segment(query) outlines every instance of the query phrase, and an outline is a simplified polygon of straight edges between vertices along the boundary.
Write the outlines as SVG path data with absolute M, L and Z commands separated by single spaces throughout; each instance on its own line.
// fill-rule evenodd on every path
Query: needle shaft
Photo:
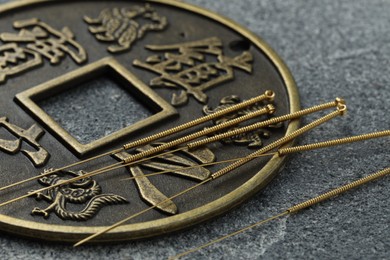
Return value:
M 106 228 L 80 241 L 73 246 L 75 247 L 79 246 L 95 238 L 112 230 L 124 224 L 132 219 L 141 215 L 149 211 L 166 202 L 178 197 L 195 189 L 208 182 L 213 181 L 211 180 L 213 179 L 209 178 L 197 184 L 192 186 L 189 188 L 184 190 L 179 193 L 175 194 L 175 195 L 170 197 L 155 205 L 145 209 L 122 220 L 116 223 L 108 228 Z
M 122 149 L 116 149 L 118 150 L 113 150 L 109 152 L 93 157 L 71 164 L 68 165 L 60 168 L 53 169 L 36 176 L 26 179 L 14 183 L 0 188 L 0 191 L 2 191 L 18 186 L 31 181 L 39 179 L 43 177 L 51 175 L 55 173 L 83 164 L 106 156 L 118 153 L 124 150 Z
M 209 115 L 205 116 L 199 118 L 170 129 L 163 131 L 151 136 L 143 138 L 133 142 L 123 145 L 123 148 L 116 149 L 90 158 L 48 171 L 40 175 L 29 178 L 0 188 L 0 191 L 3 191 L 43 177 L 77 166 L 84 164 L 103 157 L 114 154 L 148 143 L 193 127 L 236 111 L 265 100 L 273 101 L 275 97 L 275 93 L 270 90 L 266 90 L 263 94 L 232 106 L 221 110 Z
M 228 166 L 217 172 L 207 179 L 193 186 L 170 197 L 165 200 L 154 205 L 130 216 L 104 229 L 99 232 L 92 235 L 80 241 L 74 245 L 76 247 L 89 241 L 116 228 L 137 217 L 153 209 L 167 201 L 172 200 L 195 189 L 196 188 L 217 178 L 230 172 L 240 166 L 246 163 L 240 162 L 239 166 L 234 163 Z M 337 110 L 321 118 L 316 120 L 305 127 L 301 128 L 288 135 L 282 140 L 278 142 L 278 145 L 283 145 L 291 140 L 288 136 L 293 136 L 294 138 L 308 131 L 317 126 L 330 120 L 335 117 L 344 113 L 346 109 L 346 105 L 340 104 L 337 109 Z M 275 142 L 259 150 L 264 151 L 269 150 L 275 148 Z M 256 153 L 249 156 L 258 155 L 262 153 Z M 247 159 L 247 161 L 252 159 Z
M 237 111 L 246 107 L 262 101 L 264 100 L 273 101 L 275 96 L 274 92 L 270 90 L 266 90 L 264 94 L 250 99 L 237 104 L 227 108 L 221 110 L 209 115 L 205 116 L 199 118 L 181 125 L 158 133 L 153 135 L 124 145 L 124 149 L 128 150 L 128 149 L 140 146 L 162 138 L 168 136 L 190 128 L 211 120 L 215 119 L 227 114 Z
M 65 185 L 72 183 L 79 180 L 94 176 L 111 171 L 121 168 L 125 166 L 129 166 L 137 164 L 154 158 L 161 155 L 168 154 L 185 149 L 186 148 L 178 148 L 178 149 L 171 151 L 166 152 L 161 154 L 150 157 L 144 158 L 140 160 L 126 164 L 123 164 L 123 162 L 119 162 L 99 169 L 67 180 L 47 187 L 40 189 L 32 191 L 26 194 L 16 198 L 7 201 L 0 204 L 0 208 L 7 205 L 18 201 L 23 199 L 43 192 L 52 189 Z
M 2 203 L 0 205 L 2 207 L 12 203 L 31 196 L 51 189 L 71 183 L 81 179 L 94 176 L 126 166 L 137 164 L 165 154 L 170 154 L 182 150 L 186 149 L 186 147 L 181 147 L 175 150 L 168 151 L 161 154 L 163 151 L 200 137 L 240 123 L 248 120 L 258 116 L 273 112 L 275 108 L 271 105 L 267 105 L 265 108 L 252 112 L 248 114 L 214 127 L 208 128 L 189 135 L 183 137 L 162 145 L 145 151 L 135 155 L 129 157 L 125 159 L 121 162 L 111 165 L 102 168 L 73 178 L 66 181 L 49 186 L 42 189 L 36 190 L 29 193 Z M 41 175 L 40 174 L 39 178 L 43 178 L 43 175 L 49 175 L 45 173 Z M 54 172 L 50 172 L 51 175 Z M 147 157 L 151 155 L 154 156 Z
M 246 159 L 264 157 L 277 155 L 280 157 L 288 154 L 305 151 L 313 150 L 323 148 L 350 143 L 363 141 L 371 139 L 383 137 L 390 136 L 390 130 L 384 130 L 386 131 L 381 131 L 364 134 L 338 139 L 331 140 L 327 141 L 304 145 L 291 147 L 292 148 L 283 148 L 279 149 L 275 152 L 263 154 L 254 155 L 250 155 L 242 157 L 238 157 L 231 159 L 223 160 L 215 162 L 193 165 L 195 166 L 189 166 L 181 167 L 177 169 L 173 169 L 161 171 L 141 176 L 137 176 L 123 179 L 124 180 L 131 180 L 139 178 L 149 177 L 177 171 L 178 170 L 183 170 L 196 168 L 200 167 L 204 167 L 233 162 Z
M 175 256 L 168 258 L 171 260 L 178 259 L 182 257 L 198 251 L 205 248 L 229 238 L 242 233 L 251 229 L 255 227 L 260 226 L 268 222 L 272 221 L 290 214 L 295 213 L 304 209 L 312 206 L 346 192 L 352 189 L 356 188 L 365 184 L 386 176 L 390 174 L 390 167 L 350 183 L 342 186 L 330 191 L 311 199 L 301 203 L 295 205 L 291 207 L 285 211 L 277 215 L 271 217 L 264 220 L 259 221 L 251 225 L 239 230 L 226 235 L 195 248 L 179 254 Z

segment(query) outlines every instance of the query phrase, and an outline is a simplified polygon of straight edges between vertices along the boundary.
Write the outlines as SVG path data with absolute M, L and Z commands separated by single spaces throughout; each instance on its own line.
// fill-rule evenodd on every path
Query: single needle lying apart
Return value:
M 195 252 L 219 242 L 231 237 L 237 235 L 253 228 L 264 224 L 271 221 L 302 210 L 341 194 L 372 181 L 376 180 L 390 174 L 390 167 L 385 169 L 350 183 L 337 188 L 318 196 L 306 201 L 293 206 L 281 213 L 264 220 L 262 220 L 244 228 L 209 242 L 198 247 L 177 255 L 168 259 L 178 259 L 182 257 Z
M 47 171 L 40 175 L 29 178 L 12 184 L 4 187 L 0 187 L 0 192 L 5 190 L 43 177 L 48 176 L 54 173 L 87 163 L 98 159 L 107 156 L 116 154 L 126 150 L 140 146 L 173 134 L 186 130 L 204 123 L 211 120 L 216 119 L 223 116 L 228 114 L 242 109 L 255 104 L 266 100 L 270 102 L 274 100 L 275 96 L 274 92 L 270 90 L 266 90 L 263 94 L 258 96 L 234 105 L 221 110 L 209 115 L 204 116 L 199 118 L 183 124 L 158 133 L 126 144 L 121 148 L 117 149 L 77 162 L 70 164 L 66 166 L 54 169 Z M 256 114 L 250 114 L 255 118 Z M 120 165 L 121 163 L 116 164 Z
M 228 173 L 237 168 L 254 159 L 258 155 L 265 153 L 282 145 L 289 142 L 304 133 L 332 119 L 345 113 L 347 108 L 343 103 L 337 105 L 337 110 L 321 118 L 316 120 L 311 123 L 272 143 L 252 154 L 247 158 L 237 161 L 218 171 L 213 174 L 208 178 L 197 184 L 174 195 L 148 208 L 130 216 L 101 231 L 94 234 L 80 241 L 74 245 L 76 247 L 85 243 L 120 226 L 133 219 L 165 203 L 191 191 L 205 184 L 223 176 Z

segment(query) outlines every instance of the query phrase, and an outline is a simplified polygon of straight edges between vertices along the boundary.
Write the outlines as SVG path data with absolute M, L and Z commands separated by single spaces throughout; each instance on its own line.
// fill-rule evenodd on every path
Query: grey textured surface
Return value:
M 253 0 L 227 1 L 187 0 L 229 17 L 253 31 L 267 41 L 285 61 L 295 77 L 302 99 L 302 105 L 306 107 L 341 96 L 348 100 L 349 110 L 348 116 L 323 126 L 300 139 L 301 144 L 389 128 L 390 92 L 389 62 L 390 58 L 390 0 L 326 0 L 322 1 L 312 0 Z M 73 249 L 68 245 L 50 244 L 31 241 L 0 234 L 0 259 L 162 259 L 191 248 L 278 212 L 296 203 L 347 182 L 389 166 L 389 138 L 360 144 L 294 155 L 279 176 L 262 192 L 238 208 L 223 216 L 186 231 L 176 234 L 148 240 L 114 245 L 89 246 Z M 381 180 L 292 216 L 271 223 L 191 255 L 190 259 L 390 259 L 390 210 L 389 205 L 390 177 Z

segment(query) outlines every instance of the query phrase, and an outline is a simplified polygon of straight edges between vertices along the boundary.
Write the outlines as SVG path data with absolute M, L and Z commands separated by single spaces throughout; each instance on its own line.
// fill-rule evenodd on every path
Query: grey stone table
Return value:
M 341 96 L 348 100 L 349 112 L 347 117 L 321 127 L 299 140 L 301 144 L 390 128 L 390 14 L 390 0 L 243 0 L 239 1 L 213 0 L 186 0 L 231 18 L 257 34 L 270 44 L 286 62 L 296 80 L 304 108 Z M 271 215 L 294 204 L 345 183 L 389 166 L 390 159 L 389 138 L 337 148 L 294 155 L 280 174 L 267 188 L 241 206 L 223 216 L 183 232 L 144 241 L 124 243 L 113 245 L 86 246 L 75 249 L 67 245 L 40 243 L 2 234 L 0 236 L 0 259 L 162 259 L 196 246 Z M 390 259 L 390 178 L 388 177 L 291 216 L 265 225 L 191 255 L 190 259 Z

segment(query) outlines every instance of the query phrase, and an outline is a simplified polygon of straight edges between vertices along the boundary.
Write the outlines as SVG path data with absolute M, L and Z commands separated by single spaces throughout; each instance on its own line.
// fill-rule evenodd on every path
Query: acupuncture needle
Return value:
M 149 150 L 147 150 L 134 156 L 130 156 L 126 159 L 121 162 L 104 167 L 99 169 L 62 182 L 54 185 L 30 192 L 29 193 L 0 204 L 0 207 L 10 204 L 19 200 L 50 189 L 68 184 L 76 181 L 82 179 L 94 176 L 121 168 L 131 165 L 137 164 L 142 162 L 147 161 L 161 155 L 169 154 L 185 149 L 185 147 L 183 147 L 173 150 L 165 152 L 162 154 L 156 154 L 168 149 L 198 138 L 208 134 L 214 133 L 222 129 L 236 125 L 240 123 L 259 116 L 266 114 L 272 114 L 275 110 L 274 105 L 268 104 L 267 106 L 259 110 L 254 111 L 242 116 L 213 127 L 208 128 L 180 138 L 162 145 Z M 54 173 L 50 171 L 40 175 L 38 179 L 50 175 Z
M 227 163 L 249 158 L 253 158 L 268 157 L 277 155 L 280 157 L 284 156 L 288 154 L 313 150 L 347 144 L 369 140 L 384 137 L 390 136 L 390 130 L 383 130 L 385 131 L 380 131 L 358 135 L 342 138 L 309 144 L 297 146 L 286 148 L 279 148 L 276 152 L 261 154 L 253 156 L 249 155 L 247 156 L 213 162 L 194 165 L 192 166 L 187 166 L 179 167 L 175 169 L 166 170 L 140 176 L 136 176 L 123 179 L 121 180 L 131 180 L 139 178 L 149 177 L 173 172 L 180 170 L 185 170 L 216 165 L 221 164 Z
M 62 184 L 70 183 L 74 181 L 93 176 L 132 165 L 138 164 L 141 162 L 146 161 L 159 156 L 180 151 L 186 149 L 193 149 L 197 147 L 201 146 L 226 138 L 250 131 L 273 124 L 285 121 L 294 119 L 329 108 L 345 104 L 344 100 L 336 97 L 335 101 L 315 106 L 305 109 L 289 114 L 277 117 L 264 121 L 243 127 L 207 138 L 187 144 L 185 147 L 178 148 L 174 150 L 166 152 L 162 154 L 158 154 L 151 157 L 144 157 L 156 152 L 158 148 L 154 148 L 135 155 L 131 156 L 119 163 L 98 170 L 70 179 Z M 165 146 L 165 149 L 172 146 L 168 142 Z M 186 142 L 190 139 L 184 138 Z M 45 189 L 49 189 L 53 186 L 50 186 Z M 174 141 L 174 143 L 177 144 L 177 140 Z M 4 205 L 0 204 L 0 207 Z M 195 135 L 191 135 L 194 137 Z
M 345 104 L 344 100 L 336 97 L 335 101 L 326 103 L 302 110 L 289 114 L 277 117 L 264 121 L 256 123 L 223 133 L 214 136 L 190 143 L 185 146 L 172 151 L 171 153 L 182 150 L 187 149 L 194 149 L 201 146 L 227 138 L 251 131 L 270 125 L 279 123 L 284 121 L 291 120 L 316 112 L 333 107 L 338 106 Z M 155 153 L 164 150 L 160 147 L 155 147 L 157 148 L 150 149 L 135 155 L 130 156 L 123 160 L 124 164 L 117 165 L 108 171 L 114 170 L 131 165 L 138 164 L 140 159 L 143 161 L 156 157 L 156 156 L 146 158 L 144 157 Z M 100 174 L 105 172 L 105 170 L 98 170 L 85 175 L 83 176 L 92 176 Z M 171 147 L 172 143 L 164 144 L 164 149 Z M 187 142 L 190 139 L 186 137 L 184 138 Z M 177 144 L 178 140 L 173 141 L 173 143 Z M 82 179 L 81 175 L 80 177 L 75 178 Z M 194 134 L 191 136 L 196 137 Z
M 197 188 L 207 183 L 223 176 L 237 168 L 254 159 L 248 158 L 249 159 L 240 160 L 214 173 L 210 177 L 199 183 L 172 196 L 150 207 L 128 217 L 114 224 L 109 227 L 102 230 L 80 241 L 73 246 L 76 247 L 81 245 L 116 228 L 137 217 L 147 212 L 168 201 L 172 200 Z M 345 114 L 347 107 L 343 104 L 339 104 L 336 111 L 330 113 L 325 116 L 320 118 L 297 130 L 283 137 L 252 154 L 249 156 L 257 155 L 267 152 L 277 147 L 289 142 L 297 137 L 318 126 L 333 119 L 338 116 Z
M 171 260 L 178 259 L 182 257 L 198 251 L 205 248 L 229 238 L 242 233 L 256 227 L 260 226 L 269 222 L 297 212 L 320 203 L 324 201 L 363 185 L 378 179 L 386 176 L 390 174 L 390 168 L 386 168 L 382 170 L 347 184 L 339 187 L 315 197 L 306 201 L 295 205 L 289 208 L 283 212 L 279 214 L 273 216 L 264 220 L 259 221 L 253 224 L 229 234 L 213 240 L 200 246 L 190 250 L 186 251 L 175 256 L 168 258 Z
M 143 158 L 138 161 L 134 161 L 127 163 L 123 166 L 122 162 L 105 167 L 80 176 L 69 179 L 60 183 L 30 192 L 29 193 L 2 203 L 0 203 L 0 207 L 4 206 L 9 204 L 42 192 L 61 186 L 74 182 L 81 179 L 94 176 L 110 171 L 127 166 L 136 164 L 143 161 L 149 160 L 158 156 L 162 154 L 158 154 L 151 157 Z M 270 124 L 270 122 L 275 123 L 288 120 L 295 119 L 304 115 L 310 114 L 318 111 L 337 106 L 339 111 L 341 111 L 340 106 L 345 106 L 345 101 L 339 98 L 336 98 L 335 101 L 326 103 L 302 110 L 293 113 L 278 117 L 248 126 L 241 128 L 246 131 L 251 131 L 250 126 L 254 126 L 254 125 L 258 127 L 262 126 L 266 126 Z M 164 154 L 172 153 L 186 148 L 184 147 L 171 151 L 165 152 Z M 237 130 L 226 132 L 231 134 L 236 135 Z M 226 133 L 218 135 L 222 138 L 226 138 Z M 203 142 L 193 142 L 197 145 L 203 145 Z M 215 136 L 208 138 L 215 142 Z
M 209 115 L 204 116 L 199 118 L 183 124 L 158 133 L 138 140 L 130 143 L 126 144 L 121 148 L 109 151 L 110 152 L 103 153 L 97 156 L 86 159 L 66 166 L 50 170 L 45 172 L 39 176 L 35 176 L 12 184 L 4 187 L 1 187 L 0 190 L 1 191 L 38 179 L 48 175 L 74 167 L 83 164 L 87 163 L 100 158 L 118 153 L 162 138 L 188 129 L 196 126 L 211 120 L 218 118 L 222 116 L 236 111 L 265 100 L 272 102 L 275 97 L 275 93 L 270 90 L 266 90 L 264 94 L 247 100 L 240 103 L 227 108 L 221 110 Z M 120 165 L 119 163 L 116 165 Z
M 336 98 L 335 101 L 315 106 L 305 109 L 289 114 L 277 117 L 264 121 L 259 122 L 246 126 L 242 127 L 213 136 L 202 140 L 196 141 L 186 145 L 186 148 L 191 149 L 198 147 L 217 141 L 251 131 L 282 122 L 299 118 L 305 115 L 311 114 L 322 110 L 334 107 L 340 108 L 341 106 L 345 105 L 345 101 L 340 98 Z M 208 129 L 203 130 L 198 133 L 191 134 L 182 138 L 177 139 L 168 143 L 162 145 L 142 152 L 138 154 L 132 155 L 123 160 L 124 163 L 130 163 L 148 156 L 172 147 L 198 138 L 202 135 L 208 135 L 211 130 L 216 130 L 213 132 L 219 132 L 219 127 L 215 126 Z M 267 105 L 265 109 L 269 108 L 268 109 L 270 113 L 274 113 L 274 107 L 271 105 Z M 230 122 L 230 121 L 218 125 L 221 126 Z M 231 120 L 233 121 L 237 120 L 238 118 Z

